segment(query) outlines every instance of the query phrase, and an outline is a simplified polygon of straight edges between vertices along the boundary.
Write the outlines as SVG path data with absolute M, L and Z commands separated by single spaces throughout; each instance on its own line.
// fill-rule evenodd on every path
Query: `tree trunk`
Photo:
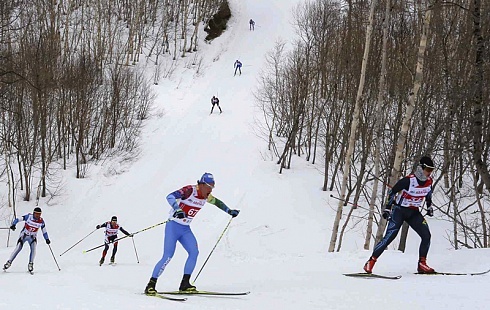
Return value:
M 417 100 L 417 96 L 423 81 L 423 75 L 425 52 L 427 44 L 427 40 L 432 12 L 432 5 L 428 5 L 430 7 L 426 10 L 423 25 L 417 57 L 417 61 L 416 70 L 412 92 L 409 94 L 409 98 L 398 139 L 396 149 L 395 159 L 391 173 L 389 185 L 393 186 L 400 177 L 402 173 L 401 168 L 402 162 L 405 157 L 404 152 L 406 146 L 406 142 L 413 114 Z M 386 227 L 387 221 L 382 219 L 377 231 L 384 231 Z M 376 240 L 378 243 L 380 240 Z
M 330 242 L 329 248 L 328 252 L 334 252 L 336 244 L 339 226 L 342 214 L 343 206 L 346 197 L 347 181 L 349 177 L 352 157 L 354 151 L 357 128 L 358 128 L 361 100 L 361 98 L 363 93 L 366 71 L 367 64 L 369 56 L 371 37 L 373 26 L 373 19 L 375 7 L 377 3 L 377 0 L 372 0 L 369 16 L 369 22 L 366 33 L 364 53 L 362 63 L 359 85 L 355 105 L 350 131 L 350 135 L 348 147 L 345 157 L 345 161 L 340 196 Z

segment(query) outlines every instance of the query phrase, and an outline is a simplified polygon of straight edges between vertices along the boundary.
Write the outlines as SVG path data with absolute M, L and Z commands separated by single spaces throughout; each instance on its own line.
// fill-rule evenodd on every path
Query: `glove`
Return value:
M 430 218 L 431 217 L 434 215 L 434 210 L 432 206 L 428 206 L 430 207 L 427 207 L 427 214 Z
M 226 212 L 234 218 L 239 215 L 240 210 L 233 210 L 231 209 Z
M 382 214 L 382 217 L 387 220 L 391 217 L 392 210 L 390 208 L 386 208 L 386 210 L 385 208 Z
M 10 228 L 11 230 L 15 231 L 16 227 L 15 225 L 11 225 Z
M 46 245 L 47 243 L 48 245 L 52 242 L 48 239 L 44 240 L 46 241 Z
M 175 210 L 175 211 L 173 215 L 174 218 L 182 219 L 186 217 L 186 215 L 182 209 L 179 209 Z
M 102 226 L 98 225 L 97 224 L 96 229 L 100 229 L 100 227 Z

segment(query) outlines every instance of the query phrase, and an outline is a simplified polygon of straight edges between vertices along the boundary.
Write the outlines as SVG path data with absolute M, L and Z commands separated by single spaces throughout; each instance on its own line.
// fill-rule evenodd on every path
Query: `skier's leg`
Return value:
M 196 265 L 197 259 L 199 253 L 197 241 L 192 231 L 188 225 L 186 231 L 180 238 L 179 241 L 187 252 L 188 253 L 188 257 L 185 264 L 184 269 L 184 274 L 192 274 L 193 271 Z
M 382 254 L 387 247 L 396 237 L 404 221 L 404 214 L 405 208 L 394 206 L 393 211 L 391 217 L 388 221 L 388 226 L 385 235 L 381 241 L 375 246 L 371 257 L 378 258 Z
M 8 261 L 13 262 L 13 261 L 21 250 L 22 250 L 23 246 L 24 241 L 25 243 L 24 237 L 19 237 L 17 244 Z
M 30 253 L 29 262 L 32 263 L 33 263 L 36 255 L 37 239 L 34 237 L 29 237 L 27 241 L 29 242 L 30 248 Z
M 114 263 L 115 259 L 115 256 L 117 252 L 118 246 L 118 241 L 116 241 L 113 245 L 113 249 L 111 259 L 111 263 Z
M 215 105 L 213 102 L 212 107 L 210 114 L 214 113 L 213 112 L 214 106 Z
M 222 112 L 222 110 L 219 104 L 218 103 L 218 107 L 220 111 L 221 114 Z
M 109 249 L 109 244 L 107 243 L 104 244 L 104 249 L 102 255 L 102 259 L 105 259 L 105 257 Z
M 406 221 L 412 229 L 420 236 L 421 240 L 419 251 L 419 257 L 427 257 L 428 252 L 430 247 L 431 235 L 428 225 L 425 219 L 419 211 L 414 210 L 414 214 Z
M 164 244 L 163 255 L 161 259 L 157 263 L 155 266 L 152 274 L 152 278 L 158 278 L 163 272 L 165 268 L 172 258 L 175 252 L 177 240 L 179 239 L 183 225 L 173 222 L 175 221 L 170 221 L 166 224 L 165 231 Z

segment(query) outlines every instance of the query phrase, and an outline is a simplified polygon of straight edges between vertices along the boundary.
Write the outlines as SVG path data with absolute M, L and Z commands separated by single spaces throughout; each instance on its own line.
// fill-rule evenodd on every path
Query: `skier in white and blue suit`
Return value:
M 41 208 L 36 207 L 33 212 L 25 215 L 20 218 L 14 219 L 9 229 L 16 230 L 16 224 L 21 221 L 25 222 L 24 226 L 21 231 L 15 248 L 8 261 L 4 264 L 3 269 L 6 270 L 10 267 L 12 263 L 18 254 L 22 250 L 24 242 L 28 242 L 30 246 L 30 253 L 28 267 L 28 271 L 31 272 L 33 271 L 33 265 L 36 253 L 37 238 L 36 238 L 38 230 L 41 229 L 43 233 L 43 237 L 49 246 L 50 242 L 43 218 L 41 216 Z
M 181 291 L 189 291 L 196 290 L 195 286 L 191 285 L 189 281 L 192 273 L 196 265 L 197 259 L 199 253 L 198 248 L 197 241 L 190 227 L 190 223 L 204 205 L 207 202 L 216 206 L 233 217 L 236 217 L 240 211 L 231 209 L 223 202 L 211 194 L 215 186 L 215 181 L 212 173 L 204 173 L 196 185 L 189 185 L 184 187 L 169 194 L 166 198 L 168 203 L 172 208 L 170 212 L 170 221 L 167 222 L 165 229 L 164 249 L 162 258 L 155 266 L 150 280 L 145 289 L 145 294 L 150 295 L 155 295 L 156 291 L 155 287 L 158 278 L 163 272 L 165 268 L 172 258 L 175 252 L 177 240 L 189 254 L 184 267 L 184 274 L 179 289 Z

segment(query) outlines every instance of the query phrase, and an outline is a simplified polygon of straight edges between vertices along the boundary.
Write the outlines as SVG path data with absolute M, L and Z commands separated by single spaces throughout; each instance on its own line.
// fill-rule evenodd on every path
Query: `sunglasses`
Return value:
M 214 189 L 215 186 L 205 182 L 203 183 L 212 189 Z

